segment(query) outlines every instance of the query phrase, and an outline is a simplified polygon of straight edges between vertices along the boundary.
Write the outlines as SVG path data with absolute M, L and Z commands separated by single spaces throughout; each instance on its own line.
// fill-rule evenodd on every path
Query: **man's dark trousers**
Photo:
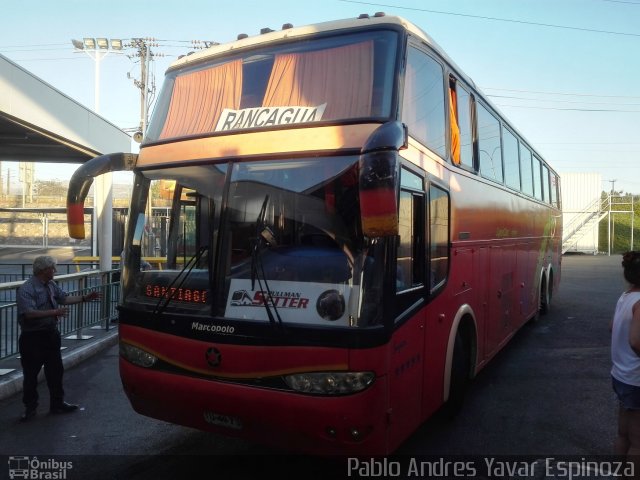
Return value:
M 64 370 L 60 351 L 61 343 L 61 337 L 57 329 L 53 330 L 29 332 L 22 332 L 19 341 L 19 348 L 23 373 L 23 402 L 28 411 L 37 409 L 38 404 L 37 377 L 43 365 L 50 396 L 50 409 L 63 403 L 64 395 L 62 378 Z

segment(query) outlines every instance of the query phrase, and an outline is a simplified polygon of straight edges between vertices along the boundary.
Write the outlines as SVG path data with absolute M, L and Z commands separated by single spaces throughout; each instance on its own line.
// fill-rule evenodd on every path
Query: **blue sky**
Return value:
M 613 188 L 640 195 L 640 55 L 640 0 L 390 0 L 370 3 L 351 0 L 189 1 L 152 0 L 96 2 L 73 0 L 24 0 L 19 6 L 3 10 L 3 27 L 0 33 L 0 53 L 91 109 L 94 104 L 94 62 L 85 54 L 72 51 L 71 38 L 96 37 L 120 38 L 155 37 L 159 46 L 151 48 L 158 56 L 151 66 L 159 90 L 165 69 L 179 55 L 190 52 L 191 40 L 226 42 L 234 40 L 238 33 L 257 34 L 262 27 L 280 28 L 283 23 L 302 25 L 381 11 L 409 19 L 428 33 L 491 99 L 558 172 L 601 173 L 603 191 Z M 100 114 L 121 128 L 133 128 L 140 122 L 140 95 L 131 78 L 139 78 L 140 67 L 135 58 L 110 53 L 101 63 Z M 38 164 L 36 178 L 67 178 L 76 166 L 50 168 Z

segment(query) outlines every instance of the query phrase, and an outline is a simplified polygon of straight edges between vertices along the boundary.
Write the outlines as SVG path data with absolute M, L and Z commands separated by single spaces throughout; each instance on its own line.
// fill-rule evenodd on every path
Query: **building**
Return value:
M 599 242 L 599 221 L 608 213 L 601 211 L 602 178 L 600 173 L 560 173 L 562 192 L 563 226 L 563 252 L 575 252 L 597 254 Z

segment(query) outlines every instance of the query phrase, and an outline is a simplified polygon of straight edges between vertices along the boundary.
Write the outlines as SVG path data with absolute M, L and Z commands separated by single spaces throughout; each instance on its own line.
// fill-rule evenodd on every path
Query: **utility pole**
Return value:
M 611 184 L 611 190 L 609 196 L 609 237 L 608 241 L 609 245 L 608 255 L 612 254 L 611 253 L 611 246 L 613 242 L 614 244 L 615 238 L 615 220 L 612 215 L 613 211 L 612 204 L 613 206 L 613 197 L 615 193 L 615 183 L 618 179 L 614 179 L 609 181 Z
M 141 73 L 140 80 L 134 80 L 134 84 L 141 90 L 140 117 L 139 131 L 134 134 L 134 141 L 141 142 L 146 132 L 148 124 L 149 105 L 150 103 L 149 94 L 154 92 L 154 86 L 149 83 L 149 65 L 153 54 L 150 48 L 152 46 L 157 47 L 158 45 L 154 38 L 131 38 L 132 45 L 136 50 L 135 56 L 140 57 L 140 63 Z M 146 211 L 148 231 L 153 233 L 152 216 L 153 216 L 152 203 L 153 199 L 150 192 L 147 202 L 147 213 Z M 146 243 L 142 248 L 147 250 L 148 255 L 153 254 L 153 234 L 146 235 Z
M 19 179 L 22 184 L 22 207 L 25 207 L 26 199 L 27 195 L 29 198 L 29 202 L 32 203 L 33 199 L 34 170 L 34 164 L 31 162 L 19 162 Z
M 131 38 L 132 44 L 136 51 L 134 55 L 140 59 L 141 75 L 139 80 L 134 79 L 134 84 L 141 90 L 140 109 L 140 119 L 139 132 L 133 137 L 137 141 L 141 141 L 148 125 L 148 118 L 150 102 L 149 95 L 154 93 L 155 87 L 153 80 L 150 83 L 149 67 L 151 59 L 155 56 L 159 56 L 151 51 L 151 46 L 156 47 L 160 45 L 154 39 L 155 38 Z

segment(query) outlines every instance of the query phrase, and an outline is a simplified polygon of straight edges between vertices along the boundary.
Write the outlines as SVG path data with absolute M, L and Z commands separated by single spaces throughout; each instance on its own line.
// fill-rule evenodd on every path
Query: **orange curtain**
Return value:
M 239 109 L 242 87 L 242 60 L 237 60 L 211 68 L 176 77 L 169 108 L 163 129 L 159 138 L 163 139 L 209 132 L 213 131 L 224 108 Z
M 451 157 L 454 164 L 459 165 L 461 160 L 460 143 L 460 131 L 457 110 L 457 97 L 454 86 L 449 87 L 449 106 L 450 114 L 451 136 Z
M 373 41 L 368 41 L 357 44 L 311 52 L 284 54 L 276 56 L 262 106 L 297 106 L 312 107 L 327 103 L 323 120 L 339 119 L 370 116 L 373 85 Z

